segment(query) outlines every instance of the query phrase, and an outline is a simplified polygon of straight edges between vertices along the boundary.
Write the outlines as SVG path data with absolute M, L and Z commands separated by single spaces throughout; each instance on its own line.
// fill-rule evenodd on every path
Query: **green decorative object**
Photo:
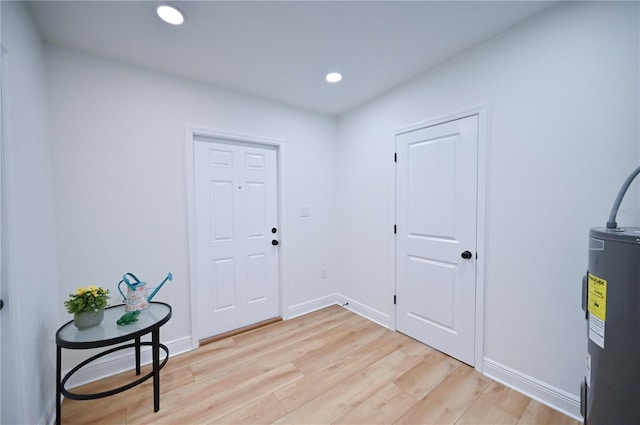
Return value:
M 117 325 L 128 325 L 133 323 L 137 321 L 141 311 L 139 310 L 134 310 L 136 311 L 131 311 L 126 313 L 121 317 L 117 321 Z

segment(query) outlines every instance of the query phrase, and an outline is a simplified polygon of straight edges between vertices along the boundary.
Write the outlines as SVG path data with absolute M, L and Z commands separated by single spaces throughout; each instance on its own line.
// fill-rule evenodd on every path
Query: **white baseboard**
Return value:
M 317 298 L 303 303 L 298 304 L 288 307 L 283 320 L 288 320 L 335 304 L 339 304 L 339 300 L 338 295 L 334 293 L 326 296 Z
M 389 329 L 391 321 L 389 315 L 381 312 L 356 301 L 348 298 L 340 294 L 336 294 L 339 300 L 340 305 L 349 310 L 357 314 L 382 326 Z
M 518 391 L 582 423 L 582 417 L 580 414 L 580 401 L 579 397 L 557 388 L 530 376 L 524 374 L 490 359 L 484 358 L 484 375 L 492 379 Z
M 341 306 L 386 328 L 390 328 L 390 318 L 388 315 L 371 308 L 363 304 L 349 298 L 339 293 L 335 293 L 292 306 L 288 308 L 287 316 L 282 319 L 287 320 L 299 316 L 336 304 Z
M 111 355 L 98 359 L 79 370 L 70 378 L 66 385 L 67 389 L 73 388 L 130 370 L 135 369 L 135 354 L 133 349 L 115 353 Z M 169 350 L 170 357 L 176 355 L 192 350 L 191 343 L 191 337 L 187 336 L 168 342 L 162 342 Z M 151 364 L 151 346 L 143 346 L 141 349 L 141 365 Z M 64 370 L 63 377 L 69 371 Z M 161 360 L 163 354 L 161 349 Z

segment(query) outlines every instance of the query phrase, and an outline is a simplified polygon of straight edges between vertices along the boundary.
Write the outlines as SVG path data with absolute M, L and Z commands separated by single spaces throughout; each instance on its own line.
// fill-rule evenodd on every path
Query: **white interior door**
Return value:
M 478 117 L 473 116 L 398 135 L 396 139 L 397 159 L 396 178 L 397 212 L 396 259 L 396 326 L 399 331 L 469 364 L 474 365 L 475 316 L 477 183 Z
M 197 262 L 196 286 L 198 303 L 198 324 L 199 340 L 279 316 L 279 273 L 278 244 L 277 149 L 271 147 L 214 140 L 203 140 L 194 142 L 194 155 Z

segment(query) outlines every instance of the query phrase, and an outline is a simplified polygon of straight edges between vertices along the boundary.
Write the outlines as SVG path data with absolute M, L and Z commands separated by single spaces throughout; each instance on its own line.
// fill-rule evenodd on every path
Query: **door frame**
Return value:
M 486 201 L 487 169 L 488 109 L 486 103 L 460 111 L 440 116 L 397 129 L 393 133 L 393 141 L 390 147 L 390 158 L 394 158 L 396 151 L 396 137 L 402 134 L 472 116 L 478 116 L 477 197 L 476 228 L 477 245 L 475 307 L 474 367 L 478 372 L 483 373 L 484 345 L 484 307 L 486 252 Z M 396 319 L 397 309 L 394 303 L 394 297 L 396 293 L 396 234 L 391 230 L 389 241 L 389 252 L 390 270 L 388 294 L 390 317 L 390 330 L 396 330 Z M 389 169 L 390 207 L 389 216 L 392 220 L 388 227 L 392 230 L 397 222 L 396 214 L 397 206 L 397 184 L 396 173 L 397 165 L 396 161 L 391 161 L 392 165 Z
M 4 262 L 4 273 L 0 273 L 0 284 L 6 305 L 3 310 L 2 326 L 9 332 L 3 332 L 0 352 L 4 351 L 2 358 L 4 368 L 0 366 L 2 372 L 2 385 L 8 385 L 14 390 L 10 392 L 4 391 L 2 397 L 3 404 L 0 414 L 0 419 L 4 417 L 21 423 L 27 416 L 28 409 L 26 401 L 21 396 L 25 394 L 25 373 L 26 367 L 23 358 L 19 355 L 24 348 L 19 310 L 11 307 L 15 305 L 20 305 L 22 297 L 16 282 L 15 273 L 16 256 L 13 247 L 17 238 L 14 228 L 10 226 L 16 213 L 11 208 L 15 196 L 15 191 L 12 185 L 12 163 L 10 159 L 12 155 L 11 145 L 15 140 L 11 132 L 11 119 L 9 105 L 11 101 L 9 87 L 9 50 L 0 42 L 0 103 L 2 103 L 0 110 L 2 124 L 0 128 L 0 163 L 0 172 L 2 176 L 0 180 L 0 207 L 2 211 L 0 215 L 0 246 L 4 242 L 4 247 L 0 251 L 0 262 Z M 11 362 L 12 368 L 6 367 Z
M 287 320 L 285 306 L 288 305 L 287 277 L 288 237 L 287 229 L 286 208 L 285 144 L 283 140 L 211 129 L 199 126 L 185 125 L 187 203 L 188 245 L 189 277 L 191 333 L 191 346 L 193 350 L 199 347 L 198 326 L 197 295 L 196 286 L 193 280 L 197 275 L 196 270 L 197 247 L 196 240 L 195 184 L 194 145 L 197 137 L 214 138 L 216 142 L 244 143 L 262 146 L 275 149 L 277 158 L 277 180 L 279 241 L 279 283 L 279 314 L 283 319 Z

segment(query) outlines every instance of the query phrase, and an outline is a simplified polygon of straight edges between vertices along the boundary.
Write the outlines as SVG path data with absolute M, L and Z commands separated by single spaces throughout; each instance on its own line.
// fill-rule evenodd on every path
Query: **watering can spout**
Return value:
M 159 290 L 167 281 L 171 281 L 173 278 L 172 274 L 170 271 L 167 276 L 153 291 L 148 297 L 147 300 L 150 302 Z

